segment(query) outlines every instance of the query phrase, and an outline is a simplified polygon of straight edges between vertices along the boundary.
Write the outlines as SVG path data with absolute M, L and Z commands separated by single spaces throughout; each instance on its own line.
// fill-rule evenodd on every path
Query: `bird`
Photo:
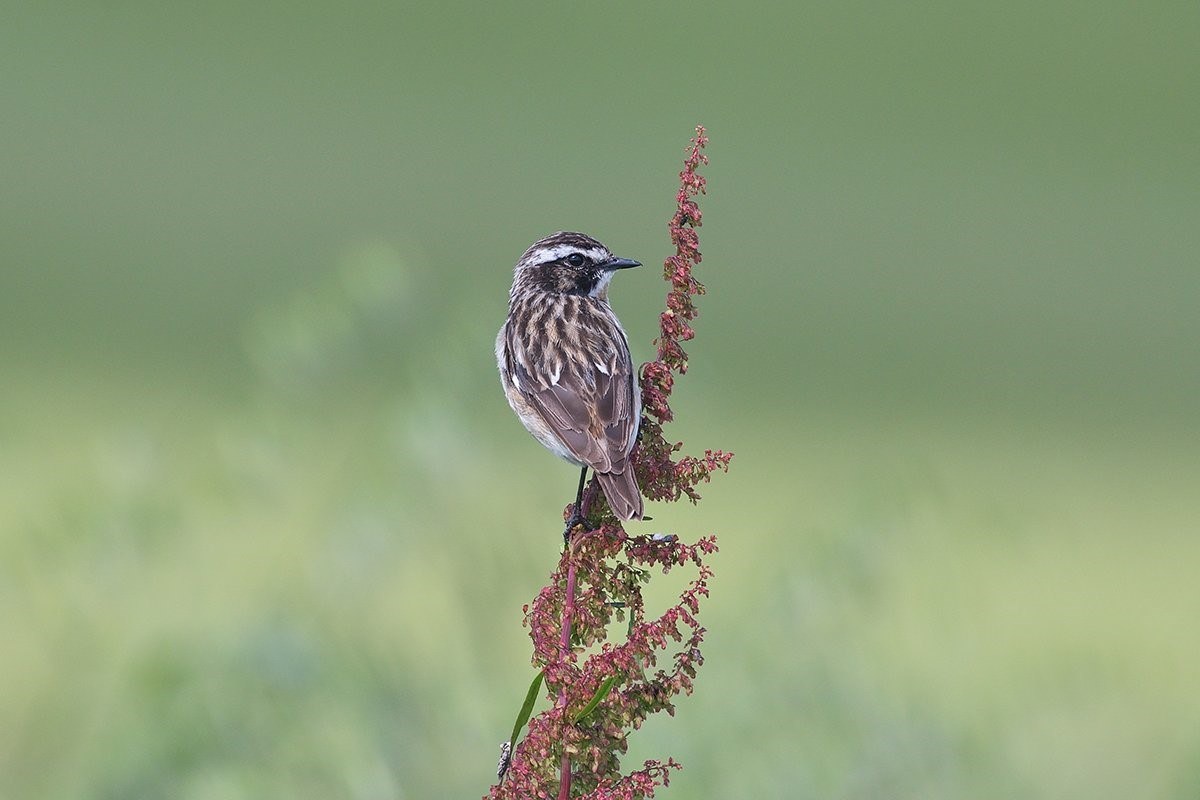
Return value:
M 580 507 L 588 469 L 593 471 L 612 512 L 622 520 L 643 519 L 643 499 L 629 458 L 638 435 L 641 413 L 640 391 L 625 332 L 608 301 L 608 287 L 616 271 L 641 266 L 639 261 L 617 257 L 595 238 L 578 232 L 560 231 L 533 242 L 516 263 L 507 317 L 497 336 L 495 350 L 500 378 L 508 403 L 528 432 L 552 453 L 581 468 L 576 501 L 563 538 L 583 520 Z

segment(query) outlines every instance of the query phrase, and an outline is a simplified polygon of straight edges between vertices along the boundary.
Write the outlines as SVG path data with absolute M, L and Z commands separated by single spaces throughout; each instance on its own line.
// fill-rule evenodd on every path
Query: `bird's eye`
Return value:
M 582 267 L 585 263 L 585 259 L 583 255 L 578 253 L 572 253 L 566 258 L 567 263 L 573 267 Z

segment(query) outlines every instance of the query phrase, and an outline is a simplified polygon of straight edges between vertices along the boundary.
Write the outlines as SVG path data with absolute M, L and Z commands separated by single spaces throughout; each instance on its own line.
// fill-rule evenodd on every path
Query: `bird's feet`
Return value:
M 570 516 L 567 520 L 563 534 L 564 546 L 569 546 L 571 534 L 577 527 L 581 527 L 584 533 L 591 530 L 586 519 L 578 511 L 578 507 L 572 507 L 572 511 Z

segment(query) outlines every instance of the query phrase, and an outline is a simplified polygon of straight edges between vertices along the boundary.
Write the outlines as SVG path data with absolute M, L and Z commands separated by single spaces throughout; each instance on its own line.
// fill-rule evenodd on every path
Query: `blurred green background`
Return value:
M 0 37 L 0 798 L 427 798 L 481 796 L 531 675 L 520 611 L 557 560 L 558 514 L 575 488 L 572 470 L 543 452 L 511 417 L 495 379 L 492 351 L 515 259 L 532 240 L 560 228 L 585 230 L 650 268 L 620 275 L 611 297 L 644 361 L 665 287 L 657 276 L 685 144 L 698 122 L 712 133 L 700 276 L 709 286 L 670 436 L 737 452 L 733 471 L 708 485 L 701 507 L 650 507 L 656 520 L 636 529 L 720 534 L 706 661 L 695 695 L 633 737 L 629 762 L 671 754 L 686 764 L 664 796 L 853 798 L 1178 797 L 1200 796 L 1200 492 L 1200 147 L 1200 10 L 1195 3 L 1048 3 L 560 4 L 157 4 L 117 1 L 8 7 Z

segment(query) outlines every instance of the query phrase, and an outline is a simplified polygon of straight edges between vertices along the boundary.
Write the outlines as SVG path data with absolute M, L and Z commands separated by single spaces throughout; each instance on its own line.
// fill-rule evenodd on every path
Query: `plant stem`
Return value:
M 567 582 L 560 636 L 560 657 L 565 665 L 571 653 L 570 639 L 572 622 L 575 611 L 575 599 L 577 579 L 576 562 L 574 555 L 573 540 L 563 554 L 568 560 Z M 569 800 L 571 782 L 570 757 L 567 751 L 565 732 L 568 724 L 566 712 L 567 701 L 567 690 L 565 685 L 560 685 L 558 695 L 557 705 L 561 710 L 564 729 L 563 750 L 560 763 L 560 783 L 558 800 Z M 577 535 L 581 538 L 586 532 Z

